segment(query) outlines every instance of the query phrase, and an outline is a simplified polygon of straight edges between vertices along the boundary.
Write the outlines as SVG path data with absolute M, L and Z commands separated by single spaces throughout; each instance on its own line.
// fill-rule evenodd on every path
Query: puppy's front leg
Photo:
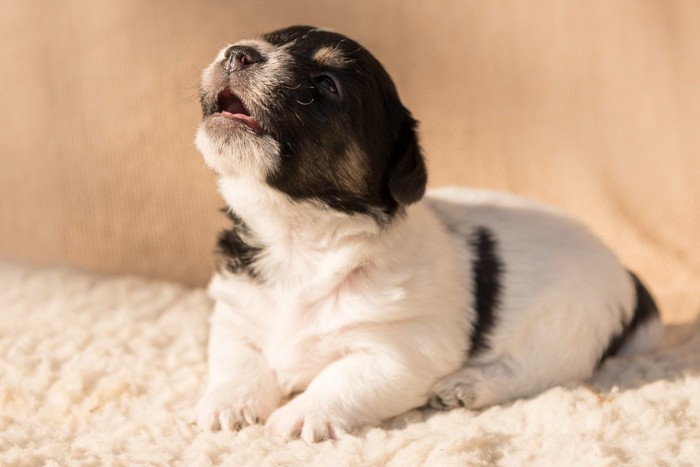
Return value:
M 313 380 L 305 391 L 272 414 L 265 425 L 285 437 L 300 437 L 309 442 L 318 442 L 327 439 L 335 439 L 342 433 L 362 425 L 371 425 L 423 404 L 430 380 L 422 372 L 409 368 L 410 362 L 401 352 L 383 353 L 358 353 L 347 356 L 329 365 Z
M 239 336 L 241 332 L 233 322 L 220 317 L 227 312 L 225 304 L 217 303 L 217 309 L 212 318 L 208 351 L 209 366 L 207 387 L 195 410 L 196 421 L 200 428 L 207 430 L 236 430 L 245 426 L 263 422 L 281 402 L 281 392 L 278 386 L 275 375 L 258 349 L 251 343 Z

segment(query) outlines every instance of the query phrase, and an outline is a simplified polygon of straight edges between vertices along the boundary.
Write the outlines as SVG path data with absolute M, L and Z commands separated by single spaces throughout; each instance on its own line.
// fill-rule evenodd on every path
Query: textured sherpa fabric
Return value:
M 669 329 L 672 343 L 653 356 L 609 360 L 590 383 L 553 388 L 535 397 L 479 411 L 455 410 L 450 412 L 412 411 L 375 428 L 365 429 L 338 441 L 309 445 L 299 441 L 283 442 L 256 425 L 237 433 L 200 433 L 188 420 L 204 383 L 207 318 L 212 305 L 203 290 L 134 278 L 104 278 L 62 269 L 39 270 L 6 264 L 0 266 L 0 465 L 330 465 L 337 466 L 488 465 L 696 465 L 700 459 L 700 328 L 693 324 Z

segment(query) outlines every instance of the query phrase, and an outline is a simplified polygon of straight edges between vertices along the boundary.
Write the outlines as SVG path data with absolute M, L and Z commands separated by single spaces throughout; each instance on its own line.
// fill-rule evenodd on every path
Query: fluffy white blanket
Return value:
M 188 420 L 204 381 L 207 319 L 211 304 L 203 290 L 135 278 L 104 278 L 63 269 L 36 269 L 2 263 L 0 271 L 0 465 L 8 465 L 352 465 L 586 465 L 697 465 L 700 461 L 700 325 L 670 328 L 671 339 L 663 351 L 651 356 L 610 360 L 588 384 L 554 388 L 532 398 L 479 411 L 456 410 L 450 412 L 412 411 L 375 428 L 369 428 L 334 442 L 308 445 L 300 441 L 287 442 L 267 435 L 262 427 L 250 427 L 238 433 L 200 433 Z

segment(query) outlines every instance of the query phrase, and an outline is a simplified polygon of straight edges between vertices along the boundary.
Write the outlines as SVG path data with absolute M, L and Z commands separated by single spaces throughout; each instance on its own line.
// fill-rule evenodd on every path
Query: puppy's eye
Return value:
M 320 75 L 314 78 L 317 85 L 321 88 L 336 95 L 339 95 L 338 88 L 336 84 L 335 80 L 328 75 Z

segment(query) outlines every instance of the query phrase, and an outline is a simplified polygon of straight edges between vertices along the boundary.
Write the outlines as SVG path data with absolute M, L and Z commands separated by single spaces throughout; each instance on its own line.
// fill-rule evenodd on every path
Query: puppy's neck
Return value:
M 308 301 L 326 295 L 349 277 L 354 271 L 372 262 L 376 248 L 385 232 L 370 216 L 342 213 L 312 201 L 297 201 L 278 191 L 256 180 L 239 177 L 222 177 L 219 181 L 220 191 L 232 211 L 245 223 L 247 229 L 244 240 L 262 251 L 256 257 L 255 268 L 267 284 L 284 293 L 301 295 Z
M 229 208 L 242 219 L 258 240 L 266 245 L 274 245 L 294 243 L 325 250 L 340 246 L 348 241 L 355 243 L 370 240 L 380 234 L 383 229 L 370 216 L 344 213 L 328 208 L 321 203 L 311 200 L 297 201 L 284 194 L 253 178 L 240 176 L 236 177 L 223 176 L 218 181 L 219 189 Z

